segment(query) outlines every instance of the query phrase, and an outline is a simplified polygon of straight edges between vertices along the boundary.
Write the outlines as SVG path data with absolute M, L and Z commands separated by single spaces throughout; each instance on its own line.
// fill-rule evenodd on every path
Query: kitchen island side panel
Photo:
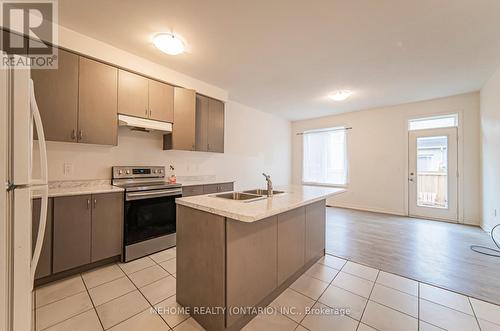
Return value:
M 191 314 L 206 330 L 222 330 L 225 326 L 224 314 L 205 314 L 197 313 L 193 310 L 198 307 L 209 308 L 225 307 L 225 248 L 226 244 L 225 233 L 225 217 L 219 216 L 180 205 L 177 205 L 177 259 L 176 290 L 178 303 L 191 309 Z

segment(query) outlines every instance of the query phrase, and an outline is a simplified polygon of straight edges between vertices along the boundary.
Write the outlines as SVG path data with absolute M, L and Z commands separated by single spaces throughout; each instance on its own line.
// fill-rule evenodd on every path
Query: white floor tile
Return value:
M 450 308 L 426 300 L 420 299 L 420 310 L 419 319 L 447 330 L 462 331 L 478 331 L 479 329 L 476 319 L 472 316 Z
M 379 331 L 365 324 L 361 323 L 360 323 L 358 327 L 357 331 Z
M 157 263 L 160 263 L 171 259 L 176 257 L 176 251 L 173 249 L 169 249 L 150 255 L 149 257 Z
M 172 276 L 168 276 L 145 286 L 139 289 L 150 303 L 152 306 L 172 296 L 176 293 L 176 279 Z
M 418 319 L 418 298 L 414 296 L 408 294 L 379 284 L 375 284 L 370 299 L 371 300 L 389 307 L 412 316 Z
M 120 263 L 119 266 L 126 274 L 130 274 L 146 268 L 155 265 L 155 263 L 151 258 L 147 257 L 144 257 L 139 259 L 125 263 Z
M 151 312 L 149 308 L 144 311 L 118 324 L 110 329 L 108 330 L 117 331 L 140 331 L 144 330 L 151 331 L 168 331 L 169 328 L 165 322 L 156 314 Z
M 48 284 L 39 288 L 35 291 L 36 303 L 36 308 L 56 301 L 78 293 L 86 291 L 85 286 L 80 275 L 68 278 Z
M 393 274 L 382 271 L 380 271 L 376 282 L 388 287 L 394 288 L 395 289 L 409 294 L 414 296 L 418 296 L 418 282 L 410 279 Z
M 481 331 L 500 331 L 500 325 L 498 324 L 492 323 L 488 321 L 480 319 L 478 320 L 481 328 Z
M 274 308 L 280 313 L 299 323 L 305 316 L 307 309 L 311 308 L 314 305 L 315 301 L 310 298 L 303 295 L 291 289 L 286 289 L 283 293 L 272 302 L 269 306 Z
M 479 300 L 470 297 L 470 301 L 473 307 L 475 313 L 478 318 L 500 325 L 500 306 L 492 304 Z
M 242 330 L 245 331 L 259 331 L 263 330 L 274 331 L 293 331 L 297 327 L 297 323 L 286 317 L 280 314 L 270 314 L 268 315 L 259 315 L 253 318 Z
M 142 287 L 146 285 L 156 281 L 162 278 L 169 276 L 169 274 L 162 268 L 158 265 L 155 265 L 128 275 L 134 284 L 138 287 Z
M 301 324 L 308 329 L 312 331 L 329 331 L 333 330 L 338 331 L 355 331 L 359 323 L 359 322 L 347 316 L 343 315 L 336 315 L 333 309 L 325 306 L 319 303 L 317 303 L 306 317 Z
M 307 275 L 303 275 L 295 281 L 290 287 L 298 292 L 311 298 L 317 300 L 325 289 L 328 287 L 328 283 L 319 280 L 311 277 Z
M 362 318 L 362 322 L 378 330 L 391 331 L 398 331 L 402 330 L 409 331 L 418 331 L 418 320 L 412 317 L 372 301 L 369 301 Z
M 107 329 L 143 311 L 150 306 L 149 304 L 137 290 L 96 307 L 97 313 L 105 329 Z
M 89 289 L 89 293 L 95 306 L 98 306 L 130 292 L 136 290 L 136 288 L 132 282 L 125 276 L 117 279 L 100 285 L 93 288 Z
M 468 314 L 473 316 L 473 312 L 469 302 L 468 297 L 446 290 L 426 284 L 420 283 L 420 298 L 429 301 L 443 305 Z
M 372 289 L 374 283 L 370 281 L 344 272 L 340 272 L 335 278 L 332 283 L 332 284 L 336 286 L 354 293 L 364 297 L 368 298 Z
M 427 323 L 423 321 L 419 321 L 419 331 L 443 331 L 445 330 L 438 327 L 431 324 Z
M 43 331 L 69 331 L 67 330 L 76 331 L 102 331 L 103 329 L 100 323 L 97 315 L 94 309 L 92 309 L 85 312 L 70 318 Z
M 159 303 L 154 306 L 157 311 L 159 316 L 161 316 L 170 327 L 173 328 L 181 323 L 191 316 L 182 310 L 182 306 L 178 304 L 176 300 L 176 296 L 174 295 Z
M 89 289 L 110 281 L 117 279 L 126 275 L 123 272 L 118 266 L 117 264 L 113 264 L 108 266 L 102 267 L 82 274 L 82 277 L 86 285 Z
M 364 309 L 367 303 L 367 299 L 353 293 L 332 285 L 331 284 L 319 299 L 318 301 L 332 308 L 345 308 L 350 310 L 348 314 L 352 319 L 360 320 Z
M 327 266 L 323 264 L 315 264 L 309 268 L 306 272 L 305 274 L 322 281 L 330 283 L 337 274 L 339 271 L 336 269 Z
M 371 281 L 373 282 L 377 279 L 378 270 L 373 268 L 369 267 L 349 261 L 348 261 L 344 267 L 343 266 L 342 271 Z
M 317 263 L 323 264 L 338 270 L 342 269 L 342 268 L 346 263 L 347 261 L 343 259 L 330 255 L 327 254 L 319 260 L 318 261 Z
M 175 258 L 164 262 L 160 263 L 161 267 L 162 267 L 166 270 L 171 274 L 175 274 L 176 272 L 176 258 Z
M 198 331 L 205 330 L 202 326 L 197 323 L 191 316 L 190 318 L 180 324 L 173 329 L 176 331 Z
M 298 325 L 296 329 L 293 331 L 308 331 L 307 329 L 300 325 Z
M 82 292 L 74 295 L 41 307 L 36 310 L 36 330 L 41 330 L 61 322 L 71 317 L 75 316 L 93 308 L 90 298 L 87 292 Z

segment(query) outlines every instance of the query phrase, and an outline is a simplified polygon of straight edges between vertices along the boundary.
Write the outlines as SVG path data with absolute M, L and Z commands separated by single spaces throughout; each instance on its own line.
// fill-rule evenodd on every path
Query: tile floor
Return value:
M 244 331 L 259 330 L 347 330 L 368 331 L 373 330 L 434 331 L 438 330 L 491 331 L 500 331 L 500 306 L 482 301 L 332 256 L 327 254 L 269 305 L 271 314 L 260 314 L 245 326 Z M 203 330 L 190 316 L 180 314 L 157 314 L 151 311 L 152 307 L 164 312 L 170 307 L 179 307 L 175 298 L 175 262 L 176 252 L 174 248 L 125 264 L 114 264 L 41 287 L 35 291 L 36 311 L 36 330 L 69 330 L 73 331 L 112 330 Z

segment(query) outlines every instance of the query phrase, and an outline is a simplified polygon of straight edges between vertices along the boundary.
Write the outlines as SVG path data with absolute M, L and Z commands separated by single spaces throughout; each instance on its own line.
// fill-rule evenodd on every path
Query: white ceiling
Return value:
M 500 0 L 319 0 L 311 1 L 289 0 L 176 0 L 59 0 L 59 24 L 227 90 L 232 100 L 293 120 L 428 99 L 479 90 L 500 63 Z M 173 31 L 182 36 L 189 44 L 190 52 L 179 56 L 168 56 L 158 51 L 151 43 L 151 38 L 155 33 Z M 337 89 L 352 89 L 356 93 L 345 102 L 332 102 L 326 98 L 327 93 Z

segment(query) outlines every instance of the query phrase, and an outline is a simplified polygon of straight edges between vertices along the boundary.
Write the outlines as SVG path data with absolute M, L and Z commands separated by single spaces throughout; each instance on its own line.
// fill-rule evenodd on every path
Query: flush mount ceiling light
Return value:
M 345 100 L 350 97 L 353 93 L 352 91 L 348 90 L 338 90 L 340 91 L 336 91 L 333 93 L 328 95 L 328 97 L 332 100 L 337 101 L 341 101 Z
M 183 41 L 178 37 L 173 34 L 169 33 L 161 33 L 156 35 L 153 39 L 153 43 L 158 49 L 167 54 L 172 55 L 176 55 L 184 53 L 185 49 L 185 45 Z

